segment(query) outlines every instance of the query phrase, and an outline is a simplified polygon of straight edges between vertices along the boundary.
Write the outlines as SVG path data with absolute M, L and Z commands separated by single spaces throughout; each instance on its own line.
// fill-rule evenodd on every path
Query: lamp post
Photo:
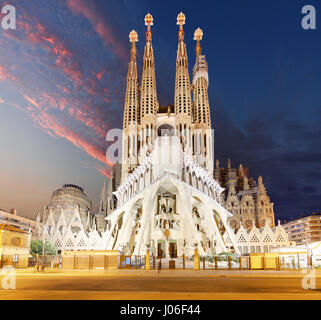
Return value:
M 45 233 L 48 232 L 48 227 L 46 224 L 43 228 L 43 232 L 42 243 L 42 256 L 44 256 L 45 250 Z
M 308 241 L 307 232 L 306 225 L 305 223 L 303 224 L 304 228 L 305 241 L 306 247 L 307 257 L 307 261 L 309 268 L 309 269 L 313 266 L 309 263 L 313 261 L 310 261 L 310 251 L 308 245 Z
M 42 265 L 44 268 L 45 256 L 44 258 L 45 252 L 45 234 L 46 232 L 50 233 L 48 231 L 48 227 L 46 224 L 43 228 L 43 232 L 42 245 Z
M 45 240 L 45 227 L 47 226 L 44 226 L 43 230 L 42 245 L 42 256 L 44 256 L 44 252 Z

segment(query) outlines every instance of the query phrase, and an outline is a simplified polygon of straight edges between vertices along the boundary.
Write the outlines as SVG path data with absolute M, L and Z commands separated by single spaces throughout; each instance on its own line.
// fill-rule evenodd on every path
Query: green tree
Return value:
M 42 255 L 43 253 L 43 245 L 42 241 L 38 240 L 32 240 L 30 246 L 30 253 L 33 255 L 37 254 Z M 56 249 L 54 245 L 47 241 L 45 241 L 44 252 L 45 255 L 55 255 L 56 253 Z
M 230 252 L 223 252 L 219 254 L 218 261 L 228 261 L 228 256 L 230 256 L 233 261 L 235 258 L 234 254 Z

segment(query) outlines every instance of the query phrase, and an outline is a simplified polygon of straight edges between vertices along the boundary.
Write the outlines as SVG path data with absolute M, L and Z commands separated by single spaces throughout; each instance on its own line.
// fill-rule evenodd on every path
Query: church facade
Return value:
M 185 15 L 181 13 L 177 16 L 178 34 L 174 103 L 162 107 L 158 103 L 152 35 L 153 17 L 149 14 L 145 15 L 146 34 L 141 82 L 138 77 L 136 44 L 138 36 L 135 30 L 130 32 L 129 37 L 131 44 L 123 118 L 122 159 L 112 169 L 112 173 L 107 187 L 103 186 L 98 211 L 94 216 L 89 209 L 82 218 L 84 210 L 78 205 L 73 207 L 73 214 L 69 220 L 65 222 L 65 228 L 60 228 L 59 221 L 66 220 L 62 209 L 55 219 L 53 213 L 38 218 L 40 233 L 62 250 L 119 250 L 128 255 L 144 255 L 148 249 L 154 256 L 162 257 L 193 256 L 196 248 L 201 256 L 209 256 L 229 251 L 239 254 L 253 252 L 262 252 L 276 245 L 288 245 L 287 236 L 281 226 L 275 227 L 273 205 L 268 197 L 261 176 L 257 184 L 250 180 L 242 167 L 237 171 L 228 164 L 227 169 L 220 168 L 218 161 L 214 170 L 213 132 L 211 126 L 211 117 L 208 93 L 209 79 L 206 58 L 202 51 L 201 42 L 204 32 L 199 28 L 194 32 L 195 48 L 195 62 L 191 81 L 188 69 L 188 60 L 184 29 Z M 56 224 L 48 231 L 48 222 Z M 284 241 L 278 242 L 280 232 Z M 255 246 L 251 243 L 255 233 Z M 79 222 L 75 228 L 75 221 Z
M 241 225 L 246 229 L 250 229 L 253 227 L 262 228 L 267 225 L 272 228 L 275 227 L 275 222 L 273 204 L 270 200 L 263 183 L 263 178 L 260 176 L 256 182 L 252 177 L 249 177 L 249 169 L 240 164 L 238 168 L 239 169 L 231 168 L 231 162 L 228 158 L 227 168 L 220 167 L 218 159 L 216 162 L 216 167 L 214 171 L 215 178 L 224 189 L 221 199 L 223 206 L 234 215 L 229 218 L 229 225 L 232 229 L 237 230 L 239 229 Z

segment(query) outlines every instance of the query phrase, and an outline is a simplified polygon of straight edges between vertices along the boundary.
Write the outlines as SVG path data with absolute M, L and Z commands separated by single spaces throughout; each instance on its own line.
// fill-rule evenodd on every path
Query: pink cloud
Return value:
M 54 64 L 68 79 L 72 81 L 75 86 L 76 90 L 82 89 L 86 90 L 89 94 L 98 96 L 107 102 L 111 101 L 102 93 L 97 80 L 101 80 L 102 76 L 106 73 L 106 68 L 97 73 L 94 73 L 94 77 L 84 80 L 84 75 L 79 63 L 76 61 L 74 53 L 64 45 L 63 41 L 56 35 L 48 31 L 44 25 L 24 13 L 24 19 L 19 20 L 18 24 L 20 29 L 24 31 L 25 35 L 23 39 L 33 45 L 37 45 L 43 47 L 47 52 L 53 56 L 55 60 Z M 60 89 L 65 93 L 71 94 L 70 89 L 65 87 Z
M 98 35 L 102 38 L 104 42 L 112 48 L 115 52 L 117 54 L 123 59 L 127 60 L 127 52 L 125 48 L 121 45 L 119 41 L 114 35 L 112 30 L 106 22 L 106 20 L 100 13 L 92 4 L 91 2 L 82 0 L 67 0 L 67 4 L 74 14 L 81 14 L 85 16 L 89 21 Z
M 108 166 L 112 166 L 114 164 L 106 159 L 106 145 L 103 144 L 104 139 L 90 139 L 85 137 L 63 124 L 58 117 L 48 112 L 48 107 L 46 110 L 41 107 L 42 103 L 47 106 L 51 103 L 56 103 L 55 99 L 50 96 L 46 93 L 44 93 L 38 97 L 39 102 L 32 98 L 26 95 L 23 97 L 31 104 L 25 109 L 36 125 L 37 125 L 49 135 L 53 137 L 58 137 L 63 138 L 69 141 L 74 145 L 84 151 L 90 156 L 95 159 Z M 86 113 L 83 111 L 74 107 L 69 109 L 69 114 L 78 121 L 93 129 L 100 138 L 105 138 L 106 134 L 104 130 L 96 125 L 94 120 L 90 118 L 86 118 Z M 102 167 L 97 168 L 101 174 L 105 175 L 104 170 L 103 172 Z M 87 105 L 84 109 L 90 109 Z
M 102 71 L 96 74 L 96 78 L 99 80 L 101 80 L 102 77 L 106 71 L 104 68 Z
M 112 168 L 108 167 L 109 168 L 101 166 L 95 163 L 87 163 L 87 165 L 94 168 L 98 170 L 101 174 L 102 175 L 108 178 L 108 180 L 111 176 L 111 169 Z
M 22 41 L 27 41 L 34 45 L 38 45 L 44 48 L 48 53 L 52 54 L 55 59 L 55 63 L 56 67 L 62 71 L 65 75 L 69 79 L 74 81 L 77 88 L 82 85 L 83 74 L 81 69 L 78 63 L 74 61 L 74 54 L 66 47 L 61 39 L 56 35 L 48 31 L 48 29 L 42 24 L 38 22 L 35 22 L 35 18 L 31 18 L 25 12 L 23 15 L 23 19 L 19 19 L 17 22 L 19 30 L 23 30 L 25 34 Z
M 24 98 L 30 103 L 34 106 L 38 108 L 39 110 L 40 107 L 38 103 L 33 99 L 29 97 L 26 95 L 24 95 Z
M 68 106 L 68 114 L 75 120 L 83 124 L 94 131 L 94 132 L 99 138 L 103 140 L 105 139 L 108 128 L 105 122 L 101 118 L 98 110 L 93 109 L 86 105 L 75 99 L 68 99 L 61 97 L 54 97 L 45 92 L 38 95 L 39 102 L 25 94 L 23 95 L 26 100 L 36 109 L 40 111 L 47 111 L 50 109 L 56 109 L 62 111 Z
M 99 161 L 104 166 L 98 166 L 97 169 L 102 175 L 108 176 L 108 168 L 105 166 L 110 166 L 114 164 L 107 160 L 105 155 L 107 143 L 105 141 L 106 133 L 108 128 L 104 118 L 105 115 L 101 109 L 93 104 L 93 97 L 85 101 L 77 96 L 72 96 L 73 92 L 69 89 L 73 86 L 70 84 L 67 85 L 56 83 L 54 90 L 49 90 L 50 86 L 47 86 L 45 91 L 35 82 L 35 89 L 29 90 L 23 78 L 16 78 L 0 64 L 0 80 L 12 80 L 16 81 L 15 88 L 25 99 L 28 103 L 27 107 L 15 105 L 15 107 L 26 112 L 31 118 L 35 125 L 52 137 L 59 137 L 70 141 L 73 145 L 87 153 L 91 157 Z M 109 94 L 109 90 L 105 90 L 100 86 L 99 82 L 102 78 L 106 70 L 104 69 L 97 73 L 91 73 L 92 77 L 87 80 L 83 80 L 83 74 L 79 65 L 75 60 L 75 55 L 67 48 L 59 37 L 54 34 L 49 32 L 45 26 L 24 14 L 24 19 L 19 19 L 20 27 L 23 36 L 19 35 L 9 39 L 20 40 L 32 46 L 38 46 L 44 48 L 54 62 L 53 64 L 60 70 L 66 78 L 73 80 L 77 88 L 81 87 L 82 90 L 96 97 L 98 96 L 106 101 L 110 101 Z M 65 124 L 69 117 L 89 128 L 91 132 L 86 129 L 77 132 Z
M 15 81 L 18 80 L 12 75 L 10 73 L 4 66 L 0 65 L 0 80 L 9 80 L 7 79 Z
M 74 145 L 79 148 L 83 150 L 89 155 L 95 159 L 107 165 L 112 165 L 106 159 L 104 147 L 94 143 L 88 139 L 84 138 L 79 134 L 74 131 L 70 128 L 65 126 L 60 122 L 58 118 L 53 115 L 46 112 L 41 112 L 37 113 L 33 112 L 30 115 L 36 124 L 37 124 L 49 134 L 52 136 L 55 136 L 67 139 L 69 141 Z

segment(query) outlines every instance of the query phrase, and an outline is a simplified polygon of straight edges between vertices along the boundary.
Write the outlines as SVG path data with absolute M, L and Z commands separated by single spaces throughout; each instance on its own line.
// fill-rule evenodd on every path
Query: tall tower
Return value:
M 192 110 L 190 82 L 188 68 L 188 59 L 187 54 L 186 45 L 184 41 L 184 33 L 183 26 L 186 20 L 185 15 L 181 12 L 177 17 L 177 25 L 179 25 L 178 40 L 178 44 L 176 64 L 175 94 L 174 102 L 176 117 L 176 127 L 177 131 L 181 134 L 182 140 L 184 144 L 184 150 L 189 151 L 192 149 L 191 136 Z
M 172 258 L 183 255 L 190 257 L 195 255 L 195 249 L 202 256 L 208 256 L 228 251 L 232 247 L 235 253 L 239 252 L 233 234 L 227 224 L 227 218 L 232 215 L 222 207 L 221 201 L 223 189 L 213 177 L 213 162 L 209 160 L 212 153 L 210 135 L 205 131 L 211 127 L 209 118 L 198 120 L 197 125 L 193 121 L 192 98 L 186 45 L 184 39 L 185 16 L 182 12 L 177 15 L 178 33 L 178 43 L 176 65 L 174 108 L 170 105 L 159 107 L 157 99 L 154 54 L 153 54 L 151 25 L 153 25 L 153 18 L 149 13 L 145 17 L 145 23 L 147 27 L 140 92 L 140 107 L 138 131 L 138 166 L 132 172 L 128 171 L 118 186 L 114 182 L 118 181 L 114 175 L 110 189 L 112 196 L 109 206 L 113 211 L 106 218 L 109 222 L 104 245 L 106 250 L 121 250 L 127 255 L 143 255 L 149 250 L 154 256 Z M 207 87 L 208 81 L 207 68 L 203 69 L 198 56 L 194 74 L 196 91 L 205 90 L 202 97 L 195 97 L 197 106 L 203 107 L 203 101 L 207 96 Z M 192 138 L 196 125 L 202 129 L 197 154 L 192 152 L 194 146 Z M 124 121 L 124 128 L 129 126 L 126 121 L 129 115 Z M 131 150 L 130 143 L 124 145 Z M 229 238 L 232 245 L 226 245 Z
M 259 176 L 258 181 L 258 191 L 256 201 L 256 222 L 259 228 L 261 228 L 268 224 L 272 227 L 276 226 L 275 225 L 275 217 L 273 208 L 274 204 L 275 203 L 271 203 L 269 196 L 268 196 L 261 176 Z
M 193 85 L 194 121 L 195 125 L 194 136 L 194 153 L 199 163 L 205 167 L 209 172 L 213 173 L 213 140 L 211 126 L 210 110 L 208 94 L 208 85 L 209 81 L 208 76 L 208 66 L 204 55 L 202 55 L 202 49 L 199 41 L 202 40 L 203 34 L 202 30 L 199 27 L 194 34 L 194 40 L 196 40 L 196 62 L 193 69 Z
M 141 122 L 140 141 L 142 147 L 147 143 L 153 143 L 155 138 L 156 126 L 156 117 L 158 106 L 156 87 L 155 66 L 153 50 L 152 43 L 152 36 L 151 27 L 153 24 L 153 19 L 152 15 L 148 13 L 145 17 L 145 24 L 147 27 L 146 38 L 146 42 L 144 50 L 143 65 L 141 88 L 140 113 L 140 124 Z
M 127 77 L 127 85 L 126 92 L 124 109 L 123 126 L 122 149 L 122 178 L 124 179 L 128 172 L 137 166 L 137 133 L 139 117 L 139 86 L 137 68 L 136 58 L 137 52 L 135 43 L 138 42 L 138 36 L 135 30 L 132 30 L 129 35 L 129 38 L 132 45 L 131 50 L 130 59 Z
M 107 223 L 107 222 L 105 219 L 107 215 L 108 209 L 108 203 L 107 196 L 108 198 L 106 185 L 106 181 L 104 178 L 104 183 L 101 191 L 100 200 L 99 206 L 98 213 L 96 216 L 97 220 L 97 229 L 99 232 L 103 232 L 105 230 Z

